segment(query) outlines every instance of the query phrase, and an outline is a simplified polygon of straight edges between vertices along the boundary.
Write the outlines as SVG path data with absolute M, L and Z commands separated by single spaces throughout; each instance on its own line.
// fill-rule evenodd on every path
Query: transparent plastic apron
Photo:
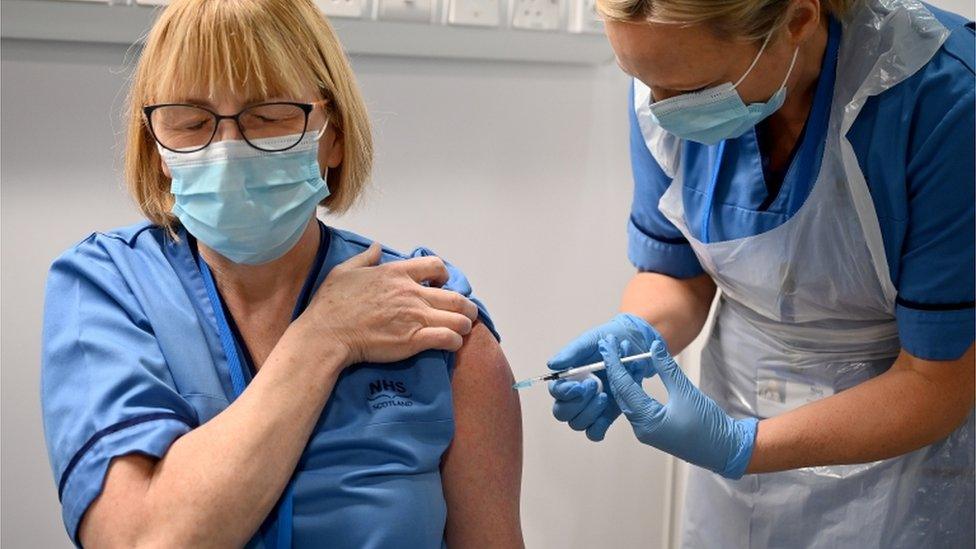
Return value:
M 660 201 L 659 208 L 688 239 L 702 265 L 721 291 L 714 327 L 702 356 L 701 388 L 733 416 L 771 417 L 846 389 L 887 371 L 901 349 L 894 316 L 896 291 L 891 282 L 879 225 L 869 192 L 846 134 L 868 96 L 879 94 L 919 70 L 936 52 L 949 33 L 920 3 L 907 0 L 868 1 L 844 24 L 834 96 L 821 167 L 812 191 L 801 209 L 783 225 L 755 236 L 717 243 L 700 242 L 686 225 L 682 197 L 681 142 L 654 125 L 646 114 L 650 91 L 639 82 L 635 84 L 635 106 L 647 146 L 673 182 Z M 974 547 L 973 414 L 966 423 L 941 442 L 900 457 L 866 464 L 808 468 L 729 481 L 703 469 L 691 466 L 683 516 L 683 544 L 696 547 Z

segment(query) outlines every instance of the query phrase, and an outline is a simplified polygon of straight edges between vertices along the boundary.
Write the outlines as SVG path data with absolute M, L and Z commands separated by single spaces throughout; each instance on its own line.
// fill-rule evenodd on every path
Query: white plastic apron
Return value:
M 887 370 L 901 350 L 894 315 L 896 291 L 890 278 L 879 225 L 867 185 L 846 135 L 867 97 L 883 92 L 917 71 L 935 54 L 949 33 L 919 2 L 908 0 L 868 0 L 844 25 L 838 60 L 836 81 L 822 163 L 809 197 L 799 211 L 783 225 L 758 235 L 719 243 L 702 243 L 686 225 L 682 196 L 681 142 L 654 125 L 646 111 L 650 96 L 647 87 L 635 81 L 635 109 L 648 148 L 673 182 L 658 204 L 661 211 L 688 239 L 701 263 L 722 291 L 714 327 L 702 356 L 701 389 L 733 416 L 770 417 L 856 385 Z M 861 465 L 819 467 L 746 477 L 734 482 L 694 466 L 690 470 L 682 527 L 685 547 L 973 547 L 974 481 L 973 414 L 949 438 L 904 456 Z

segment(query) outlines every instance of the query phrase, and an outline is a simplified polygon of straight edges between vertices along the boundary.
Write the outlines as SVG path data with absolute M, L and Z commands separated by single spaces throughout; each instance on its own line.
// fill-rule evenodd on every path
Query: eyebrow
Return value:
M 657 83 L 649 83 L 641 78 L 639 73 L 630 73 L 626 71 L 617 59 L 618 66 L 627 74 L 640 81 L 649 87 L 678 94 L 684 94 L 698 92 L 713 86 L 723 78 L 720 78 L 703 82 L 699 81 L 691 84 L 673 83 L 670 85 L 664 85 Z

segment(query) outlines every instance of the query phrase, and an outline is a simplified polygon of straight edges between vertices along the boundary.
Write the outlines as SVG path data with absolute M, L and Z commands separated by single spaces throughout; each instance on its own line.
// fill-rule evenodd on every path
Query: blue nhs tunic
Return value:
M 44 315 L 41 388 L 45 435 L 67 533 L 77 545 L 79 520 L 100 491 L 111 458 L 133 453 L 161 457 L 177 438 L 222 412 L 252 377 L 246 356 L 216 290 L 208 282 L 209 269 L 197 260 L 192 239 L 181 229 L 176 243 L 159 227 L 144 224 L 92 235 L 54 261 L 48 278 Z M 290 485 L 290 542 L 293 547 L 442 547 L 446 513 L 439 464 L 455 433 L 450 384 L 454 353 L 430 350 L 394 364 L 358 364 L 342 372 L 304 451 Z M 359 235 L 322 226 L 323 242 L 304 291 L 306 301 L 336 265 L 365 250 L 371 242 Z M 260 546 L 267 540 L 281 539 L 274 510 L 249 545 Z M 445 287 L 472 298 L 471 288 L 461 271 L 449 265 L 450 278 Z M 495 333 L 485 307 L 475 299 L 482 321 Z M 384 249 L 383 263 L 410 257 Z M 409 256 L 430 255 L 428 250 L 418 249 Z

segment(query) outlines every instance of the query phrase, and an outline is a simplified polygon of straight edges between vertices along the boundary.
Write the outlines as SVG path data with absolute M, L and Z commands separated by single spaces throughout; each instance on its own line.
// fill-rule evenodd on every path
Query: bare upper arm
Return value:
M 148 488 L 154 472 L 157 459 L 139 454 L 130 454 L 114 458 L 111 462 L 104 480 L 102 492 L 92 503 L 81 519 L 78 536 L 84 547 L 132 547 L 139 546 L 139 534 L 141 523 L 140 505 Z
M 452 383 L 455 418 L 455 436 L 442 461 L 442 476 L 448 511 L 446 534 L 448 545 L 452 547 L 522 547 L 519 507 L 522 458 L 522 437 L 520 405 L 517 393 L 512 389 L 513 377 L 507 361 L 498 343 L 484 325 L 479 323 L 474 328 L 457 354 Z
M 903 350 L 893 366 L 892 370 L 906 370 L 915 374 L 932 388 L 932 393 L 937 394 L 944 413 L 938 415 L 942 421 L 935 440 L 947 435 L 954 430 L 966 419 L 976 400 L 976 359 L 974 353 L 974 346 L 970 345 L 964 354 L 956 360 L 934 361 L 918 358 Z

